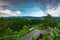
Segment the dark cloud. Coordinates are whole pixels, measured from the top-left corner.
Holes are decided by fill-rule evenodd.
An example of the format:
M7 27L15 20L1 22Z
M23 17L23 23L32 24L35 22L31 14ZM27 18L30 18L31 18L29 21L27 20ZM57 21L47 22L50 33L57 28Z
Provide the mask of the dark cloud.
M29 7L35 5L33 6L38 6L39 8L45 12L46 10L50 9L54 9L54 10L59 6L60 0L0 0L0 6L3 6L1 7L9 9L12 8L16 8L14 9L19 8L24 8Z
M7 2L0 0L0 7L5 6L9 6L10 4L10 2L5 1Z
M55 9L59 6L60 0L34 0L37 5L41 10L45 11L49 9Z
M24 3L23 0L0 0L2 4L3 3L6 3L7 2L11 5L15 6L16 5L23 4Z
M2 6L4 8L8 8L6 9L11 8L21 8L31 5L32 6L31 2L33 1L29 0L31 1L27 0L0 0L0 8Z

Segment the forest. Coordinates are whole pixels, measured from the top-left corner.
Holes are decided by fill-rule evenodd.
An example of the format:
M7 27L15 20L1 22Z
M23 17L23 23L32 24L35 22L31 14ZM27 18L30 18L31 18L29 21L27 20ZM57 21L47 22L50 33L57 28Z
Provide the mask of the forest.
M36 18L31 20L28 19L24 19L24 18L5 18L5 17L0 17L0 40L8 40L10 38L10 40L17 40L20 39L21 37L34 30L34 29L44 30L44 29L52 28L53 29L53 32L50 35L44 34L44 35L42 39L40 38L38 40L60 40L60 20L57 21L52 16L48 14L47 16L44 17L43 19L37 19ZM30 28L34 28L33 30L29 30ZM31 39L34 40L34 38ZM17 37L17 36L19 36ZM11 35L12 35L12 36ZM10 36L11 36L11 37Z

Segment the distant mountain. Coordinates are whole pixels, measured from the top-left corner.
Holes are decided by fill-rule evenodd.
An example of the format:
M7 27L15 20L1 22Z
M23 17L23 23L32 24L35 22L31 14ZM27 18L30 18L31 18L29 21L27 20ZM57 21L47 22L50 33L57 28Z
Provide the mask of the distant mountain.
M56 20L60 20L60 17L52 17Z
M15 17L4 17L7 18L17 18L28 19L32 19L30 20L35 19L42 19L46 16L41 17L37 17L27 16L17 16ZM60 17L52 17L56 20L60 20Z

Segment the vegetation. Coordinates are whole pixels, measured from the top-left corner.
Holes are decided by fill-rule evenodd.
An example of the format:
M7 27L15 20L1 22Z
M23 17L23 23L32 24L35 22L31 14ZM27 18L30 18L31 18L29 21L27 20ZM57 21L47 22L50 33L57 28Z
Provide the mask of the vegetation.
M42 39L40 38L39 40L60 40L60 30L59 29L55 27L50 35L48 35L45 33L43 34L43 38Z
M45 40L59 40L59 38L60 36L55 36L58 35L59 35L60 31L60 21L56 21L52 16L48 14L48 16L44 17L42 21L42 19L34 19L28 20L30 19L17 18L10 18L0 17L0 40L1 38L2 37L10 35L19 35L19 38L28 33L29 32L31 31L29 29L31 28L38 29L42 30L40 29L48 29L49 27L53 29L54 29L54 30L51 35L47 35L45 34L43 38ZM32 38L33 40L35 39L33 38ZM11 40L13 40L12 38ZM14 36L14 38L15 38L15 37ZM3 38L3 40L4 40L4 39ZM7 38L7 40L8 40L8 39ZM40 40L41 40L41 39L40 38Z

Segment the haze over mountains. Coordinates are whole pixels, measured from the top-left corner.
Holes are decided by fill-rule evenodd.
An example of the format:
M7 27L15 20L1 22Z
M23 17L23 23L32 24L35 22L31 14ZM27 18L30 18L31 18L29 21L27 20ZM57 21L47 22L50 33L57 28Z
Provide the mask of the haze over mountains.
M43 19L47 16L40 17L36 17L30 16L12 16L8 17L3 17L8 19L13 18L18 18L27 19L32 20L37 19L38 20ZM52 17L56 20L60 20L60 17Z

